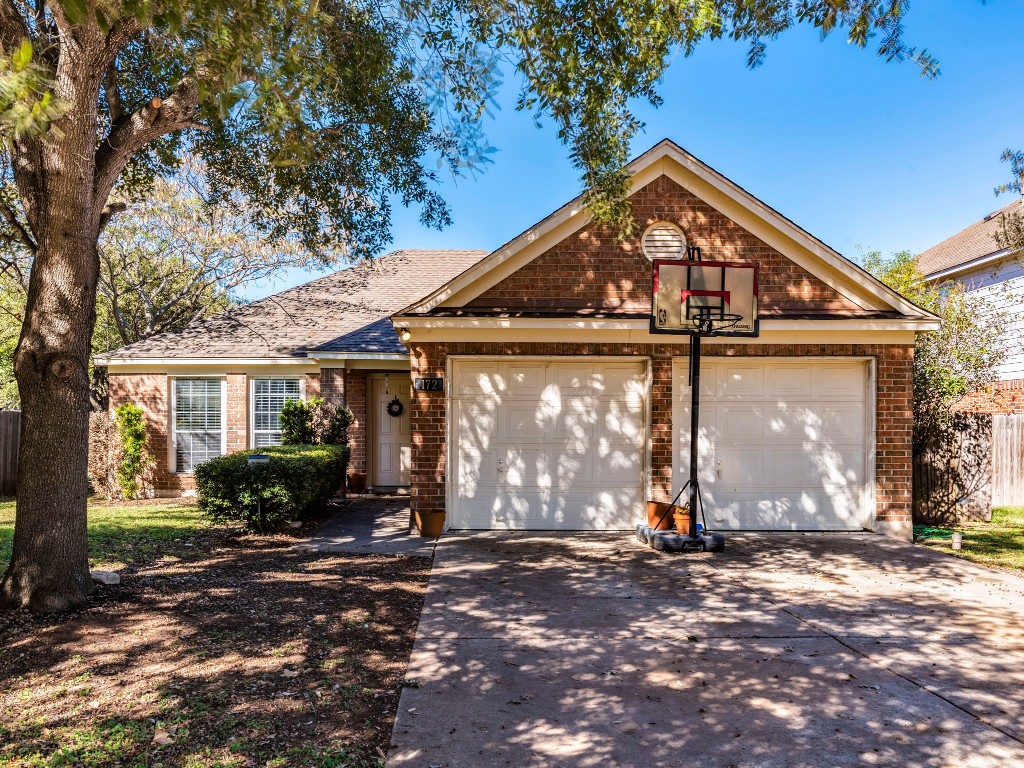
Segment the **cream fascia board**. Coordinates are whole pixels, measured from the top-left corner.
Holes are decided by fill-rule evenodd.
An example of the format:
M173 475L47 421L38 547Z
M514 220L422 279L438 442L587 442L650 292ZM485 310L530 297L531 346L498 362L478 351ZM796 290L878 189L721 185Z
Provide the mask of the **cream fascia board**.
M310 359L319 360L384 360L408 361L408 353L379 353L321 352L310 352Z
M596 332L621 330L649 332L650 324L647 319L561 318L499 318L487 317L467 318L405 316L393 318L395 324L412 329L501 329L530 330L553 329L564 331L592 331ZM890 319L840 319L823 321L817 320L783 319L761 319L760 324L764 331L848 331L852 330L875 331L903 330L916 332L938 330L940 321L929 318L894 318ZM656 334L660 338L666 338L673 334Z
M895 309L907 315L932 316L855 266L836 252L732 182L670 141L664 140L631 163L629 169L632 175L631 194L664 173L682 186L721 210L725 214L865 309ZM499 249L423 300L403 310L400 314L424 313L447 303L457 306L474 298L508 275L589 222L590 217L581 195ZM830 269L823 271L822 263Z
M94 358L94 363L98 365L111 366L129 365L134 366L144 365L153 366L220 366L269 365L310 365L313 361L309 358L155 358L122 358L99 355Z
M186 367L191 369L206 368L215 369L265 367L271 366L318 368L320 360L344 361L353 360L408 361L408 355L400 353L359 353L330 352L312 354L308 357L300 358L123 358L100 356L94 358L94 363L115 370L129 367L134 370L159 368L161 369Z

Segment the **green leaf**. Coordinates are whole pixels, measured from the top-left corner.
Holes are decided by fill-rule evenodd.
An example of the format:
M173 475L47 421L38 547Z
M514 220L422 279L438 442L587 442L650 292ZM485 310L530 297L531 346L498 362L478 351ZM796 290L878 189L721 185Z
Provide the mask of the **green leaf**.
M31 63L33 52L33 47L30 41L26 39L21 42L19 47L12 57L12 64L15 71L19 72L25 69Z

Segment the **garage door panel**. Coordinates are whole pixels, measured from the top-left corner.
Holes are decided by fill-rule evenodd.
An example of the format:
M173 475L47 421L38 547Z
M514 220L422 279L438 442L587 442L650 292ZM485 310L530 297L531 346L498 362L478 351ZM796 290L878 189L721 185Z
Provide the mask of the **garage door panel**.
M824 397L863 402L865 394L865 367L863 363L852 363L847 365L831 365L820 370L818 395Z
M832 522L828 530L861 530L859 510L862 498L857 494L830 496L820 490L806 489L774 494L770 497L754 492L738 492L723 494L705 491L703 495L706 517L709 527L736 530L822 530L821 519L827 515Z
M527 403L516 401L503 404L500 410L501 429L492 437L497 441L503 441L515 438L523 442L545 441L554 433L553 424L558 412L547 403Z
M642 514L643 500L639 489L620 489L585 493L559 494L544 490L516 491L500 490L492 496L460 500L460 504L473 521L478 521L478 527L506 529L589 530L621 530L624 510L629 510L631 514Z
M725 528L763 530L859 530L870 521L867 456L870 418L866 413L865 366L864 362L798 361L794 363L765 360L729 361L707 360L702 363L702 383L706 377L711 383L701 402L701 428L698 434L699 477L706 504L723 520L714 524ZM686 365L676 365L675 415L680 428L676 449L676 491L688 476L689 395ZM759 367L761 378L752 371Z
M814 373L814 369L810 364L796 365L774 365L769 367L768 385L764 395L784 398L807 397L812 396Z
M543 365L513 363L515 364L502 364L505 374L504 379L508 382L507 391L515 392L517 396L537 395L543 391L547 383L545 379L546 372Z
M574 390L590 390L594 388L594 366L576 364L548 368L548 378L550 382L558 387L562 392L570 392Z
M737 362L733 363L718 363L712 366L702 363L701 374L701 387L702 397L721 399L761 399L764 394L764 373L763 364L756 362L751 364Z
M505 392L507 385L506 378L498 367L479 363L475 364L465 364L460 371L455 390L456 395L495 394Z
M470 528L603 529L615 530L630 529L643 518L645 499L643 487L646 452L646 379L644 362L609 366L600 362L562 362L524 363L518 372L496 360L499 374L489 379L481 373L477 360L468 369L474 381L463 385L463 361L453 361L454 393L458 393L451 406L458 415L457 486L452 525Z

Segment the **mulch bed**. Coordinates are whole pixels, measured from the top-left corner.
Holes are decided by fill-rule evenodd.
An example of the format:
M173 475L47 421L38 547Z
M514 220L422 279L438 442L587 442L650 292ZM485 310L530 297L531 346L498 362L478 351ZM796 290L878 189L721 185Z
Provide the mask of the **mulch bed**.
M294 550L286 537L233 538L215 529L199 535L164 559L123 571L121 586L99 588L83 610L57 617L36 617L24 612L0 614L0 766L379 766L386 750L425 591L430 561L420 558L320 554Z

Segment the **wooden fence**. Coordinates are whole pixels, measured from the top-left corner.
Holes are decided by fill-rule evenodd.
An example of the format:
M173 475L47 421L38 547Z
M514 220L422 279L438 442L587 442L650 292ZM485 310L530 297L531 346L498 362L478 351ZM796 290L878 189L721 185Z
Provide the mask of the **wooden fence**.
M992 452L993 474L992 493L992 506L1024 506L1024 414L995 415L993 419Z
M992 460L993 416L984 414L961 414L956 417L953 427L913 459L913 519L916 524L948 525L958 521L991 519L992 499Z
M15 492L20 424L20 411L0 411L0 496L13 496Z

